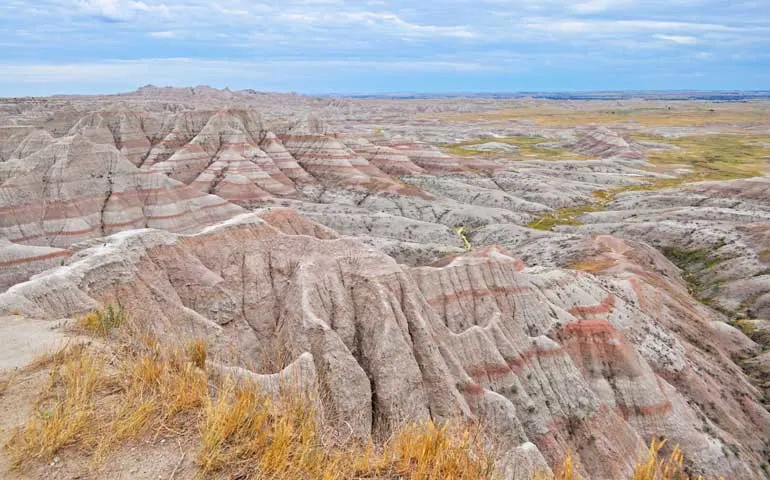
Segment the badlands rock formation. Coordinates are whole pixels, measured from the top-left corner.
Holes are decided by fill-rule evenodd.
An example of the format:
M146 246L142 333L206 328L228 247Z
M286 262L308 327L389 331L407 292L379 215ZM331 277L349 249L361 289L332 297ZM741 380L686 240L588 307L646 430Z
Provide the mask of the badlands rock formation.
M763 465L770 454L770 417L755 377L746 376L737 359L747 358L765 368L761 347L727 322L729 316L770 317L770 185L767 178L698 183L657 190L635 189L653 181L674 179L677 172L652 170L645 157L652 145L636 141L621 128L539 128L526 123L471 122L457 136L457 124L442 125L418 116L451 108L451 101L318 100L298 96L196 89L147 89L116 97L6 100L0 113L0 315L40 322L78 316L101 304L120 302L165 342L204 336L212 344L212 367L272 381L279 368L264 360L283 352L293 373L324 399L324 416L356 437L387 435L400 421L472 417L488 424L502 455L501 471L509 478L527 478L537 467L558 464L569 451L589 478L617 478L627 474L652 438L663 437L683 448L691 471L729 478L768 478ZM518 150L484 147L480 155L455 156L439 149L440 143L494 136L540 135L589 160L510 159ZM596 190L624 189L603 206L581 216L582 224L541 231L525 227L539 217L594 202ZM474 106L483 114L492 104L483 99Z

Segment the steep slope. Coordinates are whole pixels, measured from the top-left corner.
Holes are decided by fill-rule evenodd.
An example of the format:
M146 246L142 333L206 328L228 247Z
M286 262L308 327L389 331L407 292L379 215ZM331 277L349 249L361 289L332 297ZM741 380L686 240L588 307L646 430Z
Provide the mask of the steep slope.
M644 274L634 280L599 280L589 275L555 269L529 268L500 249L485 249L446 260L440 265L410 269L352 239L335 239L332 233L284 209L244 215L189 236L149 230L119 233L77 252L60 268L11 288L0 296L0 310L43 318L69 317L103 302L121 301L142 324L170 342L202 335L212 342L216 354L256 373L272 373L264 360L283 350L292 359L311 354L328 417L349 424L357 435L384 434L403 419L450 418L459 415L480 416L500 430L511 448L531 441L550 462L557 462L569 451L574 451L582 469L596 479L626 474L650 437L663 434L681 444L696 468L721 475L751 478L762 457L762 440L746 435L750 428L770 433L770 415L755 402L757 394L723 352L721 335L698 326L709 319L692 305L694 316L677 319L681 328L701 331L700 347L692 346L690 336L662 329L642 306L652 290L688 298L679 284L648 283ZM735 412L730 402L739 402L744 412ZM621 241L610 243L625 252ZM661 313L674 322L675 313ZM698 367L711 364L710 372Z
M115 231L141 227L161 228L171 231L191 231L239 213L241 209L217 197L202 194L165 176L139 170L111 146L98 141L107 130L97 129L81 134L65 137L25 158L0 164L3 178L0 217L0 231L3 237L18 243L66 246L83 239L107 235Z
M582 232L608 233L631 238L640 238L661 249L689 274L689 278L698 294L726 312L733 312L750 317L766 317L770 315L770 262L768 236L770 227L770 177L758 177L745 180L694 183L678 189L668 189L650 192L630 192L621 194L604 212L587 214L583 218L586 225L571 230Z

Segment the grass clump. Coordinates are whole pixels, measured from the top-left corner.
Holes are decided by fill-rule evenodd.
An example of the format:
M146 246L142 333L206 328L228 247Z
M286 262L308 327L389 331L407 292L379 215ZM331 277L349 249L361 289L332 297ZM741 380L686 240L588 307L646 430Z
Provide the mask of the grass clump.
M632 476L632 480L703 480L703 476L692 476L684 469L684 455L678 445L674 447L668 455L661 455L661 451L666 444L666 440L658 440L652 439L646 460L639 460L636 465Z
M86 332L95 335L106 336L114 329L119 327L126 323L128 316L125 309L122 305L114 306L111 303L104 308L92 310L78 320L77 325Z
M228 473L239 478L324 478L325 473L341 468L334 460L330 461L319 446L318 429L312 404L307 398L301 395L285 398L274 404L268 396L261 394L255 386L249 385L236 388L231 384L225 387L215 399L207 401L201 429L201 446L198 456L198 463L204 476L216 473Z
M486 450L479 430L455 423L438 426L432 422L408 424L400 429L384 445L333 445L325 444L320 434L322 429L311 397L295 392L274 402L253 386L235 387L231 384L207 405L201 433L201 447L197 459L203 476L222 475L246 479L268 478L277 480L303 478L334 479L354 479L365 478L427 480L460 479L477 480L494 478L494 462Z
M198 338L189 343L187 347L187 353L189 358L195 366L201 369L205 369L205 366L208 353L208 347L205 340Z
M407 478L415 480L466 479L485 479L494 477L494 462L485 450L481 430L476 426L459 423L446 424L439 426L429 421L420 423L407 425L399 430L391 441L386 444L378 459L380 464L374 471L387 473L387 478Z
M149 432L173 432L182 433L194 430L201 410L208 397L208 377L191 362L186 360L180 350L173 350L169 352L149 352L124 359L120 371L112 379L120 401L109 403L99 421L103 427L97 447L93 452L95 461L99 462L107 457L115 446L124 441L140 437Z

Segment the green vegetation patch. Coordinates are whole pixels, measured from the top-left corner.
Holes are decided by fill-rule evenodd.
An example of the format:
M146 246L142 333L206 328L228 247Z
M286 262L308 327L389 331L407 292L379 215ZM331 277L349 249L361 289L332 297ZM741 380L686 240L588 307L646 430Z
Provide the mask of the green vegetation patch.
M770 328L766 327L766 323L764 320L752 319L742 319L734 321L734 326L742 330L742 332L756 342L766 347L770 347Z
M466 251L470 251L472 249L472 245L470 241L467 236L468 230L467 226L458 226L454 228L454 229L463 242L464 247Z
M514 157L518 159L544 159L542 160L586 159L582 155L570 152L568 149L548 146L542 146L554 140L539 136L512 136L514 137L492 138L484 138L452 144L444 145L443 148L445 152L460 156L497 156ZM515 152L506 152L484 151L476 150L468 147L485 144L486 143L500 143L515 146L519 149Z
M593 192L594 201L588 204L572 207L561 208L541 216L527 224L528 227L540 230L551 230L558 225L583 225L580 216L587 213L602 211L615 197L615 192L611 190L600 190Z
M656 150L649 153L648 160L657 165L668 167L682 165L692 169L692 173L686 176L686 181L717 180L726 180L759 176L767 172L770 159L770 136L744 135L732 135L728 134L691 136L678 138L668 138L647 134L635 134L631 137L636 140L651 141L673 145L679 148L672 150Z
M680 268L688 270L701 269L709 269L725 261L720 258L712 256L710 250L701 249L689 250L672 247L664 247L660 249L664 255L676 265Z
M89 312L84 316L79 319L78 324L82 329L89 333L105 336L109 334L112 330L121 326L127 321L128 317L127 313L121 304L114 306L111 304L102 309L96 309Z
M713 249L683 249L675 247L663 247L658 250L673 263L682 270L682 278L686 281L690 293L697 298L703 303L731 317L732 312L726 311L723 307L712 300L701 295L707 287L715 286L724 282L720 280L707 281L707 276L703 276L703 271L712 268L727 260L713 255Z
M687 183L712 180L730 180L760 176L769 171L770 159L770 136L718 135L693 136L673 139L647 134L635 134L631 136L636 140L652 141L674 145L680 148L673 150L658 150L650 152L647 159L656 165L668 168L688 167L692 172L675 178L648 178L646 184L623 186L593 192L594 201L584 205L559 209L554 212L548 213L529 223L528 227L543 230L551 230L558 225L581 225L580 216L587 213L602 211L619 193L635 191L652 191L680 186Z

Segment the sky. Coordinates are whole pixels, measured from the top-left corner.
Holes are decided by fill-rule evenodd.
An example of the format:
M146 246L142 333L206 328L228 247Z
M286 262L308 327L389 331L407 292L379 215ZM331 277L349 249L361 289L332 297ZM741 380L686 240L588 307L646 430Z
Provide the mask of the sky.
M142 85L171 86L211 85L220 88L348 94L644 90L770 90L770 0L393 0L285 0L261 1L233 0L1 0L0 11L0 96L111 93L133 90Z

